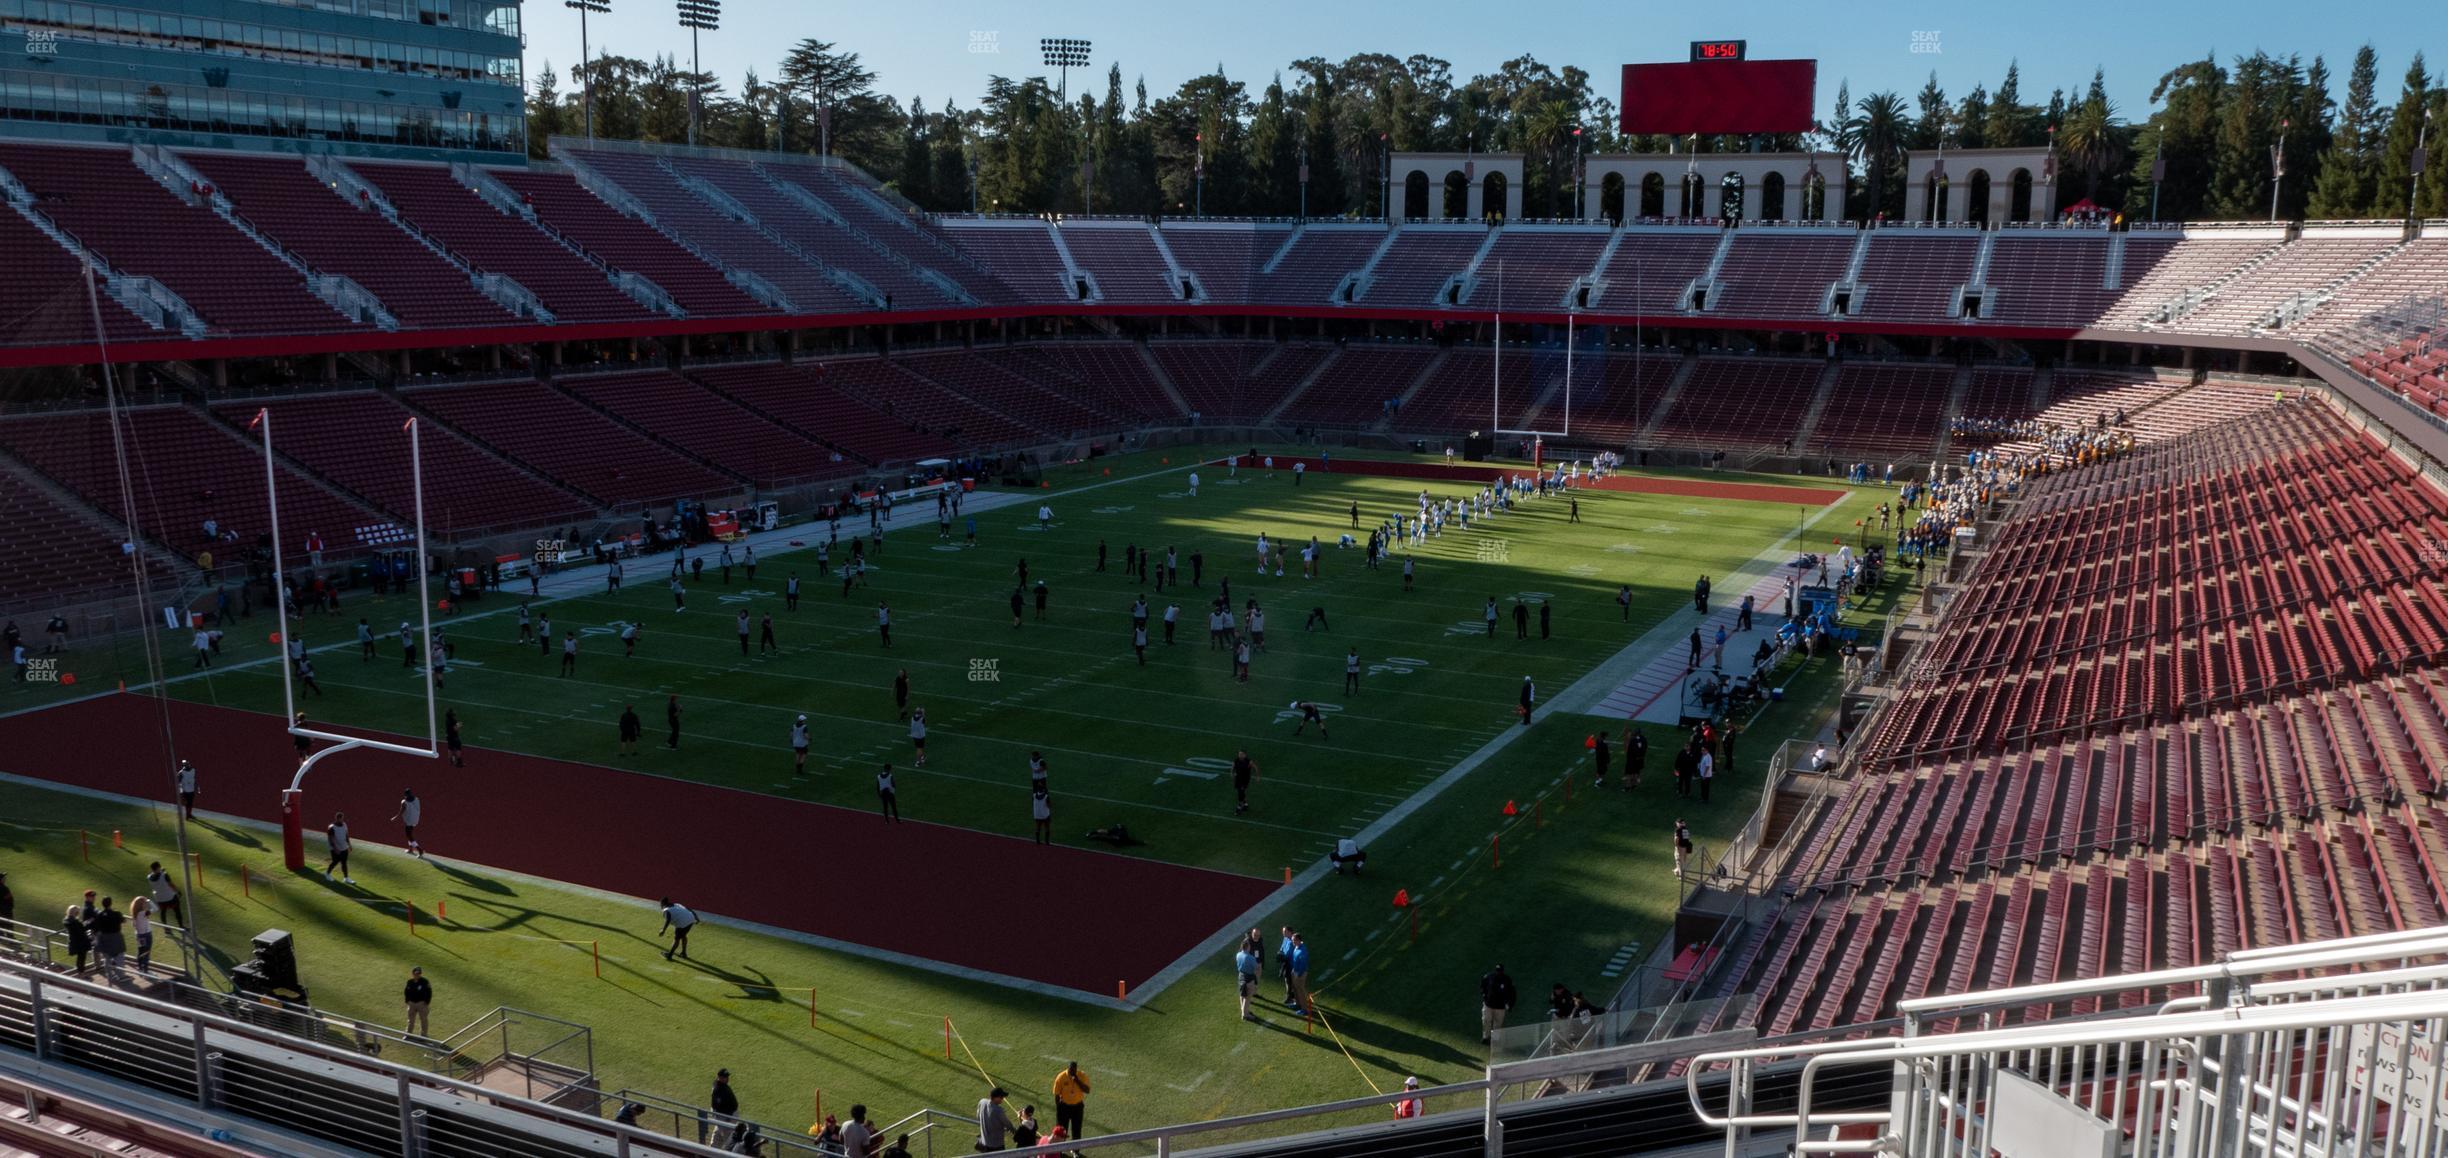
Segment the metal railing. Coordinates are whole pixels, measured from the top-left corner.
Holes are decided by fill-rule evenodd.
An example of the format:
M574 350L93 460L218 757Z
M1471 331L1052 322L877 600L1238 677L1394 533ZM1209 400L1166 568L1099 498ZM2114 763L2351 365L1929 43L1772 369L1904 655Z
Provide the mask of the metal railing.
M2433 1155L2448 1141L2436 1108L2447 1076L2433 1051L2448 1026L2448 927L2237 952L2218 964L1905 1001L1903 1036L1799 1045L1773 1045L1700 1053L1685 1074L1687 1099L1706 1124L1725 1132L1730 1149L1753 1129L1792 1131L1792 1154L1871 1153L1900 1156L2007 1153L2118 1153L2165 1158L2247 1154L2272 1158L2325 1154ZM2015 1010L2110 994L2197 989L2155 1006L2085 1020L2006 1024ZM1834 1070L1891 1071L1888 1109L1814 1113L1814 1095ZM1802 1064L1793 1113L1758 1113L1750 1107L1756 1066ZM1718 1107L1702 1096L1700 1074L1719 1068L1731 1072ZM1969 1017L1978 1027L1964 1033L1925 1035L1935 1021Z
M409 1158L452 1153L596 1153L712 1156L720 1151L601 1119L587 1109L568 1108L291 1034L269 1026L62 975L11 960L0 962L0 1070L42 1073L45 1083L83 1089L137 1090L153 1100L187 1105L186 1120L202 1128L224 1130L243 1145L288 1138L278 1149L295 1150L296 1139Z

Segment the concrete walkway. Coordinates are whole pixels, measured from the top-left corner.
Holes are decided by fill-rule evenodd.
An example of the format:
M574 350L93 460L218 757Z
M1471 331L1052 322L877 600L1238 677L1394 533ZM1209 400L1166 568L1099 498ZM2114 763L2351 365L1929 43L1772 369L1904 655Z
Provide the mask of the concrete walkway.
M1548 709L1675 724L1680 703L1676 690L1688 667L1688 636L1695 627L1701 628L1706 646L1713 647L1715 625L1722 622L1729 630L1729 647L1740 645L1744 656L1758 633L1783 624L1782 580L1797 549L1792 540L1782 537L1729 575L1713 580L1712 612L1705 617L1685 605L1549 701ZM1731 634L1742 592L1755 596L1754 633ZM1837 506L1830 505L1807 517L1801 529L1804 534Z

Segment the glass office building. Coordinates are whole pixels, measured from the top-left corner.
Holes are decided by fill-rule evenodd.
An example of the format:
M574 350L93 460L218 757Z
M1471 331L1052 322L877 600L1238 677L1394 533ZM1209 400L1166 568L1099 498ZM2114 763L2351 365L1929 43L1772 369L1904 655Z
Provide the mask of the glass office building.
M407 157L515 160L525 157L520 0L0 0L0 133L19 136Z

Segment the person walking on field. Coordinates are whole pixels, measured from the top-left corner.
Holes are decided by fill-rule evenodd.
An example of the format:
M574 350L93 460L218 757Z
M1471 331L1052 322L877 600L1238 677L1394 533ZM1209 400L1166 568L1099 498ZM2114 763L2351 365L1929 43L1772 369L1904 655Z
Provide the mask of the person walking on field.
M422 848L416 834L417 827L421 820L422 802L411 789L405 789L398 805L398 810L392 820L403 824L407 849L412 857L422 857Z
M1072 1061L1054 1079L1051 1087L1055 1103L1056 1126L1075 1139L1084 1135L1084 1100L1091 1090L1090 1080L1080 1069L1077 1061Z
M1051 812L1049 795L1044 785L1040 784L1031 791L1031 805L1033 824L1033 842L1051 846L1050 826Z
M1687 825L1680 817L1673 822L1672 837L1672 848L1675 874L1678 878L1683 875L1687 859L1693 853L1694 843Z
M789 740L794 759L794 776L804 776L807 772L805 767L809 748L809 731L805 714L798 714L789 730Z
M927 762L926 746L927 734L925 719L926 713L924 708L911 708L909 719L909 736L915 751L914 766L924 768Z
M877 612L877 625L881 642L881 646L889 648L891 644L890 635L891 622L888 604L883 601L879 601Z
M560 675L565 677L574 674L578 653L578 638L574 630L565 632L560 663Z
M1536 696L1535 684L1530 676L1525 675L1519 695L1518 712L1521 726L1527 727L1531 725Z
M348 826L344 812L335 814L335 818L327 827L327 846L330 858L326 870L327 878L336 877L346 884L355 884L348 872L348 861L351 845Z
M197 771L191 761L182 758L175 774L175 784L180 806L187 819L193 820L195 800L198 793Z
M618 723L618 728L621 756L635 755L636 745L642 734L642 722L634 710L634 705L626 705Z
M160 914L162 920L183 922L182 899L178 889L168 876L159 861L153 861L147 875L147 884L154 907Z
M1498 611L1495 596L1489 595L1484 608L1484 616L1487 638L1494 639L1498 617Z
M667 720L669 731L666 748L677 750L680 746L682 713L682 709L676 693L669 695L667 703Z
M772 617L769 611L761 616L761 632L759 646L759 654L779 650Z
M901 818L898 809L893 766L888 762L883 764L877 775L877 788L880 812L889 823L899 823Z
M673 938L671 946L664 950L663 955L667 961L673 959L675 954L682 959L688 959L688 944L690 932L700 918L689 908L666 897L659 902L664 921L663 926L657 933L658 938L665 932L669 932Z
M405 1009L404 1033L411 1037L430 1036L429 1014L433 996L431 982L424 977L421 967L412 967L409 978L403 987L403 1002Z
M1512 616L1516 629L1516 640L1525 640L1529 638L1528 631L1528 625L1530 614L1527 606L1518 596L1512 610Z
M1479 984L1482 1001L1482 1043L1492 1042L1493 1034L1503 1028L1508 1012L1516 1003L1518 994L1515 984L1502 965L1498 964L1480 979Z
M1602 729L1592 735L1590 742L1594 771L1594 786L1602 788L1605 784L1611 761L1612 753L1606 731Z
M1236 796L1236 814L1246 813L1249 809L1249 788L1257 773L1257 767L1245 748L1237 751L1232 766L1233 783Z

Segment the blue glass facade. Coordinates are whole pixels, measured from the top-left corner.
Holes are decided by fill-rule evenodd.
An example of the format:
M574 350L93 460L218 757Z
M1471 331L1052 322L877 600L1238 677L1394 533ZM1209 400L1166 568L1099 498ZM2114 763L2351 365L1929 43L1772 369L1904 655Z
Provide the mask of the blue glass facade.
M363 155L517 161L525 156L519 0L0 0L0 131L11 135Z

